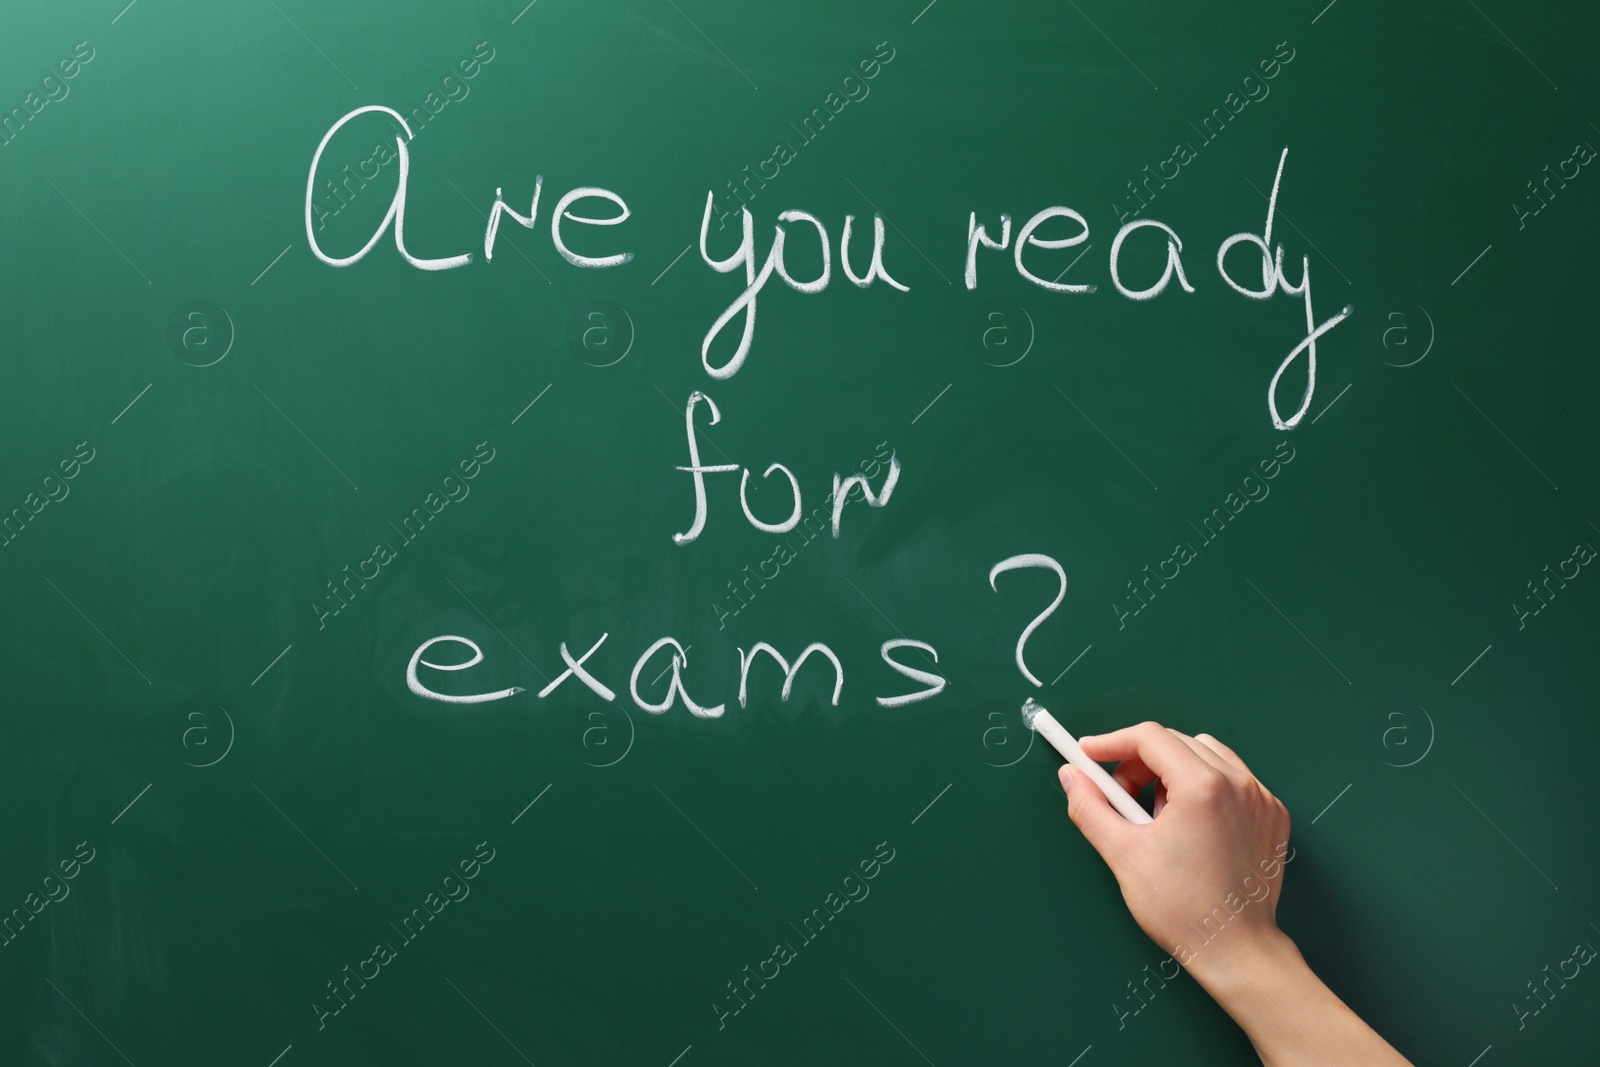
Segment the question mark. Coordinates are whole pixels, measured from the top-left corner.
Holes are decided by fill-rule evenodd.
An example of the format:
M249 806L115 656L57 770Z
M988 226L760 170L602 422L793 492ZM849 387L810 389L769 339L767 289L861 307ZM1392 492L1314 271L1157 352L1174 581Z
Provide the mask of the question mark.
M1062 603L1067 589L1067 579L1061 565L1051 557L1036 553L1025 553L1008 558L994 565L989 574L990 587L997 592L996 578L1003 572L1024 568L1041 568L1051 570L1060 580L1060 588L1055 598L1047 608L1033 619L1023 631L1016 645L1015 654L1016 663L1023 676L1036 686L1042 688L1043 684L1028 668L1024 660L1025 644L1035 631Z

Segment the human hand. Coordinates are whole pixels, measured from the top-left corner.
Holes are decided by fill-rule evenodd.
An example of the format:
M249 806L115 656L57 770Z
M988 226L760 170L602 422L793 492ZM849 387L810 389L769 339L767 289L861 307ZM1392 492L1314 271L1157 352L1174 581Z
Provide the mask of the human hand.
M1150 824L1132 824L1119 815L1094 783L1067 765L1060 772L1072 819L1115 874L1131 914L1146 933L1171 954L1246 1032L1266 1067L1321 1067L1334 1062L1384 1067L1410 1067L1410 1063L1349 1009L1312 971L1290 939L1278 929L1275 916L1288 855L1289 814L1232 750L1206 733L1192 737L1150 721L1104 735L1079 738L1081 750L1096 762L1121 761L1111 777L1132 795L1156 782L1155 818Z
M1068 798L1070 817L1111 869L1133 918L1151 938L1203 983L1207 975L1274 947L1283 939L1275 922L1291 822L1286 808L1251 772L1234 751L1206 733L1191 737L1151 721L1103 735L1079 738L1080 748L1096 762L1121 761L1112 777L1133 796L1156 781L1154 822L1139 826L1125 820L1087 777L1064 764L1059 775Z

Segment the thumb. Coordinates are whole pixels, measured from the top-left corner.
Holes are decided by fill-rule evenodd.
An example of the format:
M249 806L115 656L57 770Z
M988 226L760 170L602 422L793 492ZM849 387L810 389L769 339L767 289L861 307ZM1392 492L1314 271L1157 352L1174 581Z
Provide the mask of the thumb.
M1121 839L1130 832L1130 826L1112 806L1098 787L1083 774L1067 763L1060 768L1059 777L1068 800L1069 817L1114 873L1119 873L1126 862L1122 851L1128 844Z

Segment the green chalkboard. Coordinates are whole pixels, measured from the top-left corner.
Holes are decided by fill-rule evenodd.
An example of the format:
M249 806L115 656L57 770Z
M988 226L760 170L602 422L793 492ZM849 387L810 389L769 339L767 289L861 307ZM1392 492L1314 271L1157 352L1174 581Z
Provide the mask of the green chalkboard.
M1600 934L1596 840L1600 606L1595 344L1599 19L1591 5L1323 0L1278 4L474 0L457 4L74 0L10 12L0 39L0 566L5 693L0 733L0 1060L8 1064L1060 1064L1249 1062L1249 1042L1209 1000L1129 920L1108 871L1067 820L1050 753L1016 715L1030 695L1082 734L1152 718L1228 740L1292 809L1294 849L1280 919L1335 990L1417 1063L1580 1063L1600 1050L1600 977L1550 977Z

